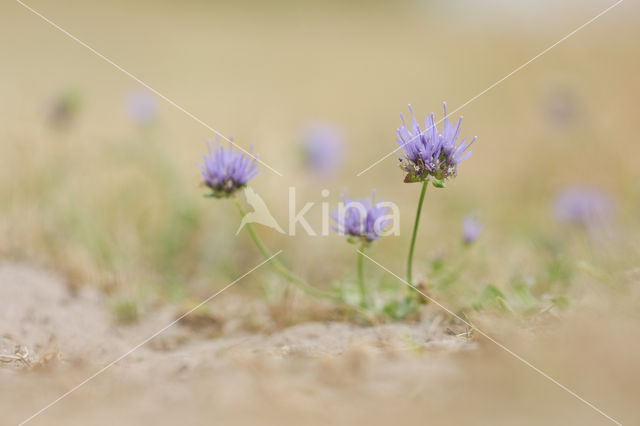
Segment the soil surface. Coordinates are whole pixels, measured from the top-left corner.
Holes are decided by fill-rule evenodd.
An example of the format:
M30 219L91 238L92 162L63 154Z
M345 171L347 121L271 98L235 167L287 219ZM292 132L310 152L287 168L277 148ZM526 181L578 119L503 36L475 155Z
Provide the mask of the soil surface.
M58 276L28 266L4 263L0 265L0 423L10 425L28 420L33 425L194 424L349 424L365 421L369 424L611 424L609 420L489 342L450 332L446 316L431 314L414 324L389 324L365 327L341 322L308 322L269 332L251 332L246 325L247 312L256 312L262 302L243 310L231 291L209 302L211 306L223 305L217 317L195 313L163 331L183 312L173 307L160 307L147 312L135 325L117 326L102 294L88 286L73 293ZM607 380L603 373L594 378L591 386L551 364L551 370L617 412L629 415L629 390L639 373L603 387L597 379ZM30 420L30 417L62 396L60 400ZM546 358L540 355L535 360L549 366ZM636 358L627 356L623 361L632 364ZM532 347L515 343L524 352ZM604 392L615 387L615 395Z

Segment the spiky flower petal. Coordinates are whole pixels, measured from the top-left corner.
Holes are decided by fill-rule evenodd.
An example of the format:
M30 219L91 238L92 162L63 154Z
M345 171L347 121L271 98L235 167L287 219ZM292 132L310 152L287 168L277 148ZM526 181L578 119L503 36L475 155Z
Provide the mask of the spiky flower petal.
M211 143L207 142L208 154L203 154L203 163L199 163L204 182L212 191L211 195L218 198L227 197L231 195L237 190L245 187L248 182L259 174L259 170L256 161L256 157L240 152L234 150L231 144L226 148L220 144L219 138L216 138L215 147L212 149Z
M359 198L355 200L350 199L346 190L342 197L342 203L338 209L333 211L331 217L337 225L332 228L338 233L359 239L363 242L368 243L372 242L380 238L387 226L391 221L389 214L390 209L381 201L375 201L375 190L372 196L364 199Z
M425 127L423 131L415 118L411 104L409 108L412 116L411 126L407 125L403 115L401 114L403 125L397 129L397 142L405 155L400 159L401 167L407 174L404 182L421 182L431 178L443 185L446 179L456 176L459 163L469 158L473 151L466 151L475 142L476 136L468 143L464 137L458 144L462 119L461 116L456 125L449 121L446 110L446 103L444 103L444 122L442 133L439 133L433 112L425 118Z

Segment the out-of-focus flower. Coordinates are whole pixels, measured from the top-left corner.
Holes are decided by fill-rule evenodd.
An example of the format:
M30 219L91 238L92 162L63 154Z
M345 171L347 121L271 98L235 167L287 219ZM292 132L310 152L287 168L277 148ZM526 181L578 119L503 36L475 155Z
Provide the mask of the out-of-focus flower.
M482 222L473 214L469 214L464 218L462 222L463 232L463 240L465 244L470 244L476 241L482 232L484 226Z
M546 97L543 104L544 112L550 123L559 126L566 126L570 125L578 120L582 114L582 110L579 98L571 91L567 88L558 88Z
M561 190L556 196L553 203L553 209L556 219L561 222L574 224L589 227L594 225L610 223L615 210L615 204L613 198L608 194L598 189L587 186L577 186Z
M344 139L341 131L337 128L328 124L317 123L309 126L305 129L302 140L302 145L305 162L311 171L320 177L327 177L335 173L340 167L342 163L344 151Z
M400 158L401 167L407 174L404 182L419 182L424 181L432 177L435 186L443 186L445 180L456 175L458 164L467 159L473 153L466 150L475 142L476 136L468 143L464 137L458 144L462 116L455 125L448 120L446 109L446 103L444 103L444 123L442 133L438 132L433 113L428 115L425 120L425 130L421 129L409 104L409 108L412 115L412 122L410 128L406 123L403 115L401 114L403 125L397 129L397 142L404 153L404 157Z
M157 115L157 99L149 91L140 89L131 92L128 96L127 101L127 109L130 116L133 121L139 124L144 125L154 121Z
M369 243L378 240L391 220L389 213L390 209L384 205L382 201L375 201L375 190L372 196L364 199L359 198L355 200L350 199L346 190L342 197L342 203L337 210L333 211L331 217L337 225L332 228L338 233L359 239L364 243Z
M226 148L220 145L219 138L216 138L215 149L212 149L211 143L207 142L208 154L203 154L203 163L198 164L201 170L204 182L212 191L212 196L219 198L231 196L236 190L243 188L248 182L259 174L255 156L236 151L230 145Z
M51 125L58 128L66 128L70 127L77 115L80 109L82 101L81 93L77 90L73 89L69 89L56 96L50 103L48 114Z

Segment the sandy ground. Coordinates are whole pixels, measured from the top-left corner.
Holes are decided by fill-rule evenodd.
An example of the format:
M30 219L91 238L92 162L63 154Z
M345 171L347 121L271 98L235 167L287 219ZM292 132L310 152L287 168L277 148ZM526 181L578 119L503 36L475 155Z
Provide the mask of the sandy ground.
M452 335L447 319L430 311L420 323L394 324L365 327L337 322L308 322L267 333L251 332L229 313L217 320L181 322L145 344L30 421L33 425L194 424L352 424L359 422L379 424L614 424L608 419L484 339ZM180 311L169 307L157 308L133 326L115 326L101 294L86 286L74 295L56 275L22 265L1 264L0 273L0 424L19 424L175 319ZM640 388L637 343L627 341L639 324L626 318L611 325L584 328L553 322L536 326L515 328L493 322L493 333L536 365L623 424L640 424L636 402ZM232 291L211 304L234 304Z

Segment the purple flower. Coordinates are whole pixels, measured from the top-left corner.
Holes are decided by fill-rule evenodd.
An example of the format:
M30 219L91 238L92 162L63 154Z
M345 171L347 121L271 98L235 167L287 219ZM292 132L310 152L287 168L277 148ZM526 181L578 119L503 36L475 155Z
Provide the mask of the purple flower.
M425 130L421 129L414 115L411 105L408 105L412 115L411 127L407 126L403 115L401 114L403 125L397 129L397 142L404 153L404 157L400 159L401 167L407 174L404 182L417 182L424 181L432 177L441 184L448 178L457 175L458 164L465 160L471 155L472 151L465 152L475 141L476 136L468 144L465 137L458 144L462 116L455 125L448 120L446 110L446 103L444 103L444 123L442 133L438 132L433 113L428 115L425 120Z
M589 226L601 224L605 224L611 220L615 209L614 201L610 195L595 188L586 186L576 186L560 191L556 196L553 205L553 209L557 220L561 222L574 224L584 226Z
M156 98L151 93L146 90L137 90L130 93L127 99L127 106L130 117L138 124L147 124L153 121L157 115L157 105Z
M215 143L215 150L212 150L211 144L207 142L208 154L203 155L203 163L198 163L206 185L213 191L212 196L219 198L229 196L239 189L244 187L248 182L259 174L256 162L256 157L240 152L235 151L230 144L227 148L220 145L218 136Z
M465 244L470 244L476 241L480 235L483 229L483 224L474 214L469 214L464 218L462 223L463 229L463 240Z
M330 125L319 123L306 127L302 141L306 164L315 174L321 177L326 177L335 173L342 163L344 149L343 136L339 129Z
M389 210L382 201L375 201L375 190L370 198L351 200L346 191L342 197L342 202L338 209L333 211L331 216L337 225L332 228L338 233L361 239L365 243L369 243L380 238L386 226L390 223Z

